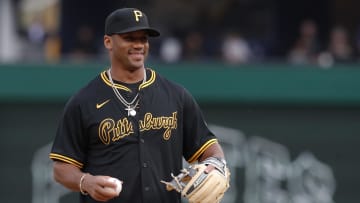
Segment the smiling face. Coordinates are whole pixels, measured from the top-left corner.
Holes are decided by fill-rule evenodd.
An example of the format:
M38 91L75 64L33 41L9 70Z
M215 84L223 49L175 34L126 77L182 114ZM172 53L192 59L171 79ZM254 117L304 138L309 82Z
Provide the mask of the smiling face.
M116 34L109 36L105 35L104 40L105 47L109 50L111 59L113 65L121 66L123 68L127 70L136 70L140 68L144 67L144 63L146 58L148 54L149 48L148 35L146 31L139 30L141 31L137 31L121 34Z

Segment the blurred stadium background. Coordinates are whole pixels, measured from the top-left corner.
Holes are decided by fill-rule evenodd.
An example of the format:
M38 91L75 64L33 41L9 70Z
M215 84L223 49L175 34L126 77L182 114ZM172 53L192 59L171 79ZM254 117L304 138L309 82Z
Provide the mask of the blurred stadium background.
M108 66L107 55L102 44L105 15L119 7L138 7L147 13L151 23L162 32L161 38L150 40L151 52L148 61L149 66L167 77L184 85L197 99L213 131L217 133L224 147L232 172L232 187L223 200L228 203L360 203L360 160L360 92L360 23L359 0L224 0L220 1L188 0L121 1L117 0L95 1L75 0L0 0L0 177L2 181L0 202L28 203L57 203L74 202L77 196L52 181L51 161L47 157L63 107L69 97L83 85Z

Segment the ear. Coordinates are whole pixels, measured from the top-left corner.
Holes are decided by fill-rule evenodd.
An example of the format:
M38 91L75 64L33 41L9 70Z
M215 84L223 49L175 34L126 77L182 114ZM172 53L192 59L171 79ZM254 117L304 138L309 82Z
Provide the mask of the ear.
M106 49L111 50L112 48L112 41L111 36L105 35L104 36L104 45Z

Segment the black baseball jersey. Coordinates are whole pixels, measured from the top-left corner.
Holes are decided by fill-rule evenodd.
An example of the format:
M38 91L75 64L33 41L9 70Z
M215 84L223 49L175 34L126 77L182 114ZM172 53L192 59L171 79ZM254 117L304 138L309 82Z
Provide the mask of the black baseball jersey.
M180 196L176 191L167 192L165 185L159 181L171 179L170 173L177 174L182 167L182 156L190 163L196 161L199 157L208 147L217 142L215 135L208 128L198 105L188 91L181 86L166 79L151 69L147 69L147 80L140 84L138 88L139 103L136 108L137 114L133 116L129 116L125 106L119 100L113 92L112 85L105 70L70 99L64 109L63 117L60 122L50 155L51 159L66 162L94 175L108 175L123 180L123 189L120 196L108 202L117 203L174 203L181 202ZM122 95L131 94L132 90L126 85L116 81L115 86ZM81 202L97 202L89 196L80 195Z

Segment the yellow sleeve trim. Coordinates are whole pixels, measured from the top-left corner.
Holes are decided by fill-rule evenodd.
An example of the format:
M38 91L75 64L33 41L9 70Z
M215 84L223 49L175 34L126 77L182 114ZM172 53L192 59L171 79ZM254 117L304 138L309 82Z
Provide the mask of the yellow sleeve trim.
M197 151L196 152L191 158L187 160L187 162L192 163L196 161L205 150L206 152L206 148L207 149L213 144L218 142L217 139L212 139L208 141Z
M79 168L83 168L83 164L71 158L58 154L54 153L50 153L49 156L50 159L59 160L73 165Z

